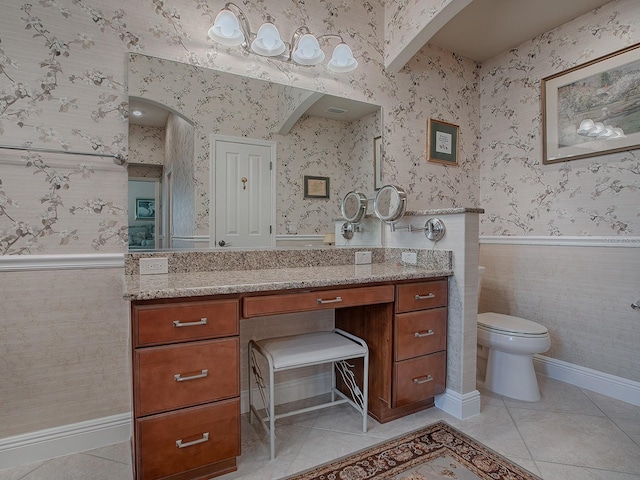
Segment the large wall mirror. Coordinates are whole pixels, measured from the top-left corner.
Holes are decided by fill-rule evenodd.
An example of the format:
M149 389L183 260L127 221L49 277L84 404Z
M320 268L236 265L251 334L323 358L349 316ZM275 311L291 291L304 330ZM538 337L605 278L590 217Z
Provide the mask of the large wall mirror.
M153 199L154 213L153 218L130 215L130 249L205 248L228 246L259 248L278 244L274 239L306 238L334 232L333 220L340 215L340 201L352 189L374 195L374 139L382 133L381 106L139 54L130 54L128 80L130 107L129 148L130 208L135 208L136 202L148 206ZM305 198L305 177L326 179L327 193ZM251 159L273 156L273 178L271 183L259 179L270 174ZM245 243L246 238L266 226L270 229L270 243ZM237 223L240 210L245 210L249 218L249 234L241 230ZM272 202L256 199L254 193L266 190L271 188ZM238 233L233 241L225 241L221 234L225 228ZM249 159L245 168L235 161L244 151ZM260 222L260 216L271 218L266 224ZM221 226L219 218L229 216Z

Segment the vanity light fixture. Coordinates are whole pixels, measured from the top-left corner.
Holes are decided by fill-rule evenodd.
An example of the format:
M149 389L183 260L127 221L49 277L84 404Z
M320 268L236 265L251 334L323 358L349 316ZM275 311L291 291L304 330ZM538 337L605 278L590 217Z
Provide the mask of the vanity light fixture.
M228 46L241 46L245 51L291 63L306 66L318 65L324 61L325 55L320 46L320 40L332 38L339 39L340 43L335 48L327 66L330 71L338 73L345 73L357 69L358 63L353 56L353 52L340 35L331 33L315 36L306 25L299 26L294 32L290 43L283 42L271 16L267 15L266 22L261 25L256 34L252 33L247 17L241 8L232 2L228 2L218 14L208 33L209 37L220 44Z

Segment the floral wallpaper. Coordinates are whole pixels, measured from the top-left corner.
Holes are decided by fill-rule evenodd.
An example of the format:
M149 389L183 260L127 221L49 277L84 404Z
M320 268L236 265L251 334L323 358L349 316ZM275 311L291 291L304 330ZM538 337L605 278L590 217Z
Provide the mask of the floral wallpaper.
M481 233L485 235L588 235L592 236L623 235L640 236L640 150L546 165L542 164L541 78L589 61L640 41L640 34L635 27L640 21L640 5L632 0L621 0L612 2L556 29L539 36L483 64L480 82L481 122L479 161L482 197L479 203L488 213L482 217Z
M127 2L117 0L98 6L85 0L48 0L36 3L13 2L2 7L0 29L0 87L5 94L0 100L0 134L7 143L67 149L127 154L128 85L126 56L130 52L138 52L299 87L381 104L383 108L383 181L401 184L408 192L410 209L445 206L476 205L479 188L473 174L478 121L475 63L426 46L401 73L393 75L383 71L384 29L384 4L377 0L344 3L283 0L270 2L268 8L283 33L304 23L317 32L334 31L342 34L351 46L360 65L353 73L337 75L320 68L301 68L214 44L205 34L223 3L199 0ZM75 174L61 186L40 184L33 162L24 155L0 176L0 242L4 254L103 252L126 250L126 168L113 168L101 176ZM461 168L450 168L424 162L426 121L431 115L461 125ZM52 167L53 155L42 158L49 178L68 175L75 167L85 171L112 161L107 159L56 157L67 170L57 171ZM242 2L251 23L257 25L267 9L262 0ZM196 139L196 171L203 172L208 160L203 136ZM39 212L16 208L27 202L38 203L53 190L52 204ZM206 230L207 209L196 210L196 235ZM53 217L44 233L39 230L43 215ZM204 198L204 186L196 185L195 198ZM238 123L236 134L251 134ZM7 153L2 151L0 160L5 166ZM77 204L70 203L70 195L78 198ZM259 102L251 107L264 112ZM392 21L388 28L400 26ZM182 93L175 91L177 102Z
M170 172L172 179L171 185L172 197L172 204L173 234L179 236L183 235L188 236L192 234L193 230L195 212L193 207L194 191L198 184L194 174L194 140L196 129L192 124L179 116L174 114L169 114L166 124L165 172Z
M128 131L129 135L128 144L128 164L145 164L164 165L165 139L165 128L141 125L130 125Z
M415 38L424 27L440 13L443 9L456 0L403 0L399 1L390 1L385 3L385 45L384 58L387 65L393 59Z

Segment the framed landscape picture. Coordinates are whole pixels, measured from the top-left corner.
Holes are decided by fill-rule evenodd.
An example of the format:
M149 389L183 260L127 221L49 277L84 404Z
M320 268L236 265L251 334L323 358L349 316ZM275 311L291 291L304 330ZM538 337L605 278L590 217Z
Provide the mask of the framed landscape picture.
M547 164L630 150L640 147L640 44L629 47L542 79L543 147L543 163Z

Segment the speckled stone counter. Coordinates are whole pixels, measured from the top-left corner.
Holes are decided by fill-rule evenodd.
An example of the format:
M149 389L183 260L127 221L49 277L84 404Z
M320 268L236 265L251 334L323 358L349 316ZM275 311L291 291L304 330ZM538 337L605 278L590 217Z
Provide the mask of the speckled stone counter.
M161 275L130 275L125 277L125 298L132 300L145 300L165 298L187 297L239 293L348 285L438 277L453 275L451 270L436 270L419 267L406 267L401 265L388 263L377 264L267 269L180 273Z
M354 265L355 252L364 248L303 248L296 249L238 250L179 252L133 253L127 255L125 261L125 299L140 300L213 295L347 285L427 278L452 275L451 251L437 250L382 248L367 248L372 254L372 264ZM168 257L169 273L157 275L138 275L139 258L154 257ZM417 252L417 265L404 265L400 262L403 250Z

